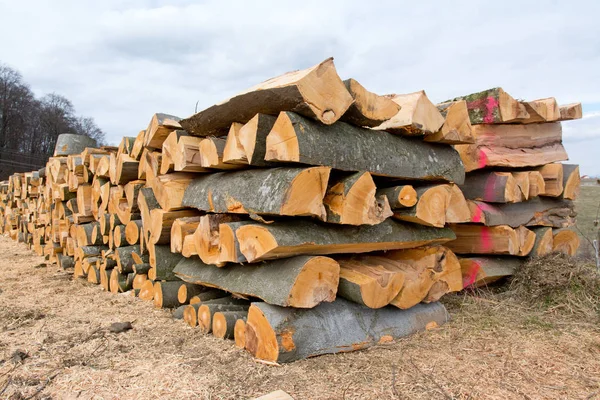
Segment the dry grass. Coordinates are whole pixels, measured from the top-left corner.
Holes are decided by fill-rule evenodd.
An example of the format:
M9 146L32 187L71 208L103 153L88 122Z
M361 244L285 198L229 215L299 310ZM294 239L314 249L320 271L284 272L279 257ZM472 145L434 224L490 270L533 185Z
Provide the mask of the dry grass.
M271 367L256 363L244 352L238 350L229 342L202 335L181 322L171 320L169 311L153 309L151 305L130 297L102 292L99 287L73 280L54 266L31 268L43 262L24 247L5 238L0 238L1 269L0 286L0 398L110 399L115 398L140 399L160 398L169 399L244 399L281 389L298 399L529 399L600 398L600 334L597 323L581 316L525 303L502 292L482 291L477 293L448 296L444 300L454 320L442 327L390 344L359 352L318 357L279 367ZM108 333L107 326L117 321L133 321L134 330L119 334Z

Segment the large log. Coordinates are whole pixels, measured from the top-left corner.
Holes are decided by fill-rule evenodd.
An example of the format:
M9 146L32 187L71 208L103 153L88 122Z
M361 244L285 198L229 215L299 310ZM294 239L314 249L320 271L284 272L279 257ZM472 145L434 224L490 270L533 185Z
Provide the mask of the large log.
M370 309L343 299L338 299L332 303L325 303L311 310L299 310L274 306L264 303L252 303L248 315L245 334L246 349L256 358L272 362L289 362L319 355L359 350L381 343L407 336L430 327L444 324L449 318L444 306L438 303L421 304L407 310L399 310L395 308Z
M154 280L163 280L167 281L178 280L173 271L182 258L181 254L171 253L169 245L156 245L148 247L149 253L149 262L152 267L148 272L148 278Z
M520 103L502 89L498 87L475 93L455 98L451 101L465 100L467 104L471 124L496 124L512 121L529 117L524 105Z
M338 225L334 226L316 222L301 220L276 222L267 225L259 224L250 224L239 227L236 232L236 236L240 244L240 250L249 262L253 262L302 254L318 254L359 253L382 250L404 249L429 244L439 244L454 239L454 234L447 228L434 228L405 223L388 219L376 226L364 225L359 227Z
M514 274L515 270L520 267L522 263L521 259L513 257L476 257L472 258L459 258L460 262L463 279L463 285L465 288L470 287L482 287Z
M192 173L171 173L173 174L162 175L148 181L148 186L152 188L155 197L163 210L168 211L178 210L185 207L182 202L186 189L197 175Z
M187 188L183 197L182 206L196 208L207 212L222 213L255 214L298 216L313 216L324 219L326 215L323 204L323 200L329 175L329 168L317 167L308 169L294 168L280 168L219 173L212 174L194 179Z
M563 170L563 189L562 198L571 200L575 200L578 196L580 191L580 185L581 181L579 167L578 165L568 164L562 164Z
M207 264L220 264L220 224L228 222L240 221L243 216L231 214L208 214L200 217L199 223L194 235L194 242L197 253L201 260ZM233 241L235 237L233 232L228 239ZM237 257L236 260L225 260L237 262Z
M96 140L88 136L76 134L63 133L63 134L58 135L55 146L54 157L61 156L65 156L69 155L82 153L86 148L93 148L98 147Z
M311 308L322 302L330 302L335 299L339 278L339 265L333 259L326 257L299 256L291 259L277 260L262 264L242 267L235 265L229 265L222 268L206 265L201 260L183 258L175 268L174 273L183 281L221 289L230 292L259 298L269 303L288 307L305 308Z
M399 111L393 117L373 129L384 130L396 134L411 136L420 136L432 134L438 131L444 123L444 118L435 105L429 100L424 91L415 92L415 93L396 95L389 95L391 99L400 106Z
M150 148L161 149L163 143L171 132L177 129L181 129L180 118L172 115L162 113L158 113L153 115L148 127L145 132L145 146Z
M522 201L521 189L512 173L508 172L489 171L484 170L470 173L466 175L465 182L460 187L464 195L468 199L496 203L510 203ZM529 173L523 173L523 177L529 182Z
M443 180L462 183L464 179L464 170L458 154L450 146L427 143L373 130L358 127L342 122L329 126L322 125L291 112L281 112L267 139L267 150L265 158L268 161L291 162L313 165L321 165L352 172L365 171L375 175L407 179L434 180Z
M354 125L364 127L375 127L392 118L400 111L400 105L393 101L390 97L384 96L380 96L365 89L360 83L353 79L349 79L344 81L346 88L352 96L354 101L340 120Z
M548 164L543 166L538 169L544 180L544 186L545 190L538 194L542 196L559 197L563 192L563 164L557 163L552 164Z
M368 172L359 172L336 179L330 180L328 189L323 202L327 211L327 222L351 225L375 225L380 223L387 218L393 215L388 202L388 198L384 195L376 195L377 188L371 176Z
M553 231L553 244L552 251L556 252L560 252L569 256L575 256L580 245L580 240L579 236L575 230L571 229L557 229Z
M476 140L475 144L456 145L455 148L459 153L467 172L488 167L507 167L511 168L539 166L554 162L567 160L568 156L561 142L562 138L562 130L559 122L524 125L501 124L495 125L473 125L473 133Z
M178 218L193 217L199 218L200 214L197 210L187 209L172 211L167 211L163 209L153 209L150 214L150 231L149 242L153 244L169 244L171 240L171 230L174 223Z
M553 251L553 236L551 227L535 227L537 228L530 229L535 233L536 237L534 245L529 255L533 257L538 257L543 256L549 254Z
M254 223L253 221L234 221L236 222L226 223L224 222L219 225L218 236L218 249L219 253L215 263L214 264L218 266L224 266L227 262L238 263L245 263L247 260L241 251L239 241L236 234L237 230L242 226Z
M258 113L276 115L281 111L294 111L325 124L331 124L338 120L346 111L353 101L352 97L337 74L332 57L315 66L301 71L294 71L266 81L248 90L198 113L180 122L182 127L191 134L199 136L222 135L226 133L232 122L246 123Z
M520 119L514 122L522 124L549 122L557 121L560 117L560 112L558 104L555 98L551 97L530 101L522 102L529 116L529 117Z
M492 204L476 201L469 201L469 206L471 209L471 221L475 223L482 223L487 226L508 225L514 228L522 225L527 226L549 226L560 228L571 226L574 222L575 214L573 201L543 197L538 197L525 202L518 203L498 204Z
M560 118L559 120L562 121L578 119L582 119L582 107L581 103L572 103L568 104L559 106Z
M243 165L233 165L236 164L244 164L242 163L231 163L228 161L224 161L227 159L225 150L227 146L227 140L220 137L208 137L201 140L199 145L200 159L200 165L205 168L209 168L219 170L231 170L243 168Z

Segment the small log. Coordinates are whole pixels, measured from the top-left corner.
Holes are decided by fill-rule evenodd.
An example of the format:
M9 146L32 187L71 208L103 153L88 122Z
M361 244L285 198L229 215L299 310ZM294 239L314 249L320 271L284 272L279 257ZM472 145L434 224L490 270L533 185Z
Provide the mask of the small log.
M116 166L115 175L111 177L111 183L118 185L123 185L127 183L138 179L138 172L139 162L132 157L125 154L121 154L116 160Z
M240 250L249 262L254 262L276 258L289 257L301 254L317 254L360 253L374 251L400 249L415 247L427 244L439 244L454 239L454 234L447 228L433 228L405 223L388 219L380 224L373 226L366 225L358 227L338 225L334 226L326 225L304 220L275 222L268 225L250 224L239 227L236 232L236 236L240 243Z
M569 229L558 229L553 231L553 245L552 252L559 252L565 254L569 256L575 256L580 245L580 240L579 236L575 230Z
M198 316L197 312L199 308L202 305L199 303L196 303L185 306L183 313L183 319L186 324L193 328L195 328L198 324Z
M173 311L172 315L173 319L177 319L181 320L184 319L184 311L187 306L188 305L181 305Z
M559 121L564 121L578 119L582 119L582 107L581 103L570 103L572 104L563 105L559 106L560 117Z
M227 163L234 163L238 164L243 163L258 167L273 166L274 163L265 161L266 145L266 138L276 122L277 118L274 116L263 114L257 114L252 119L242 126L238 133L238 140L243 149L243 157L239 159L228 159L224 158L223 161Z
M434 142L448 144L465 144L474 143L475 139L472 133L472 129L466 103L464 100L439 104L436 106L444 118L444 123L440 129L436 132L425 136L424 140L427 142Z
M429 100L424 91L420 91L414 93L390 96L392 100L401 107L395 116L373 129L380 130L384 130L395 134L411 136L420 136L432 134L438 131L444 125L444 118L436 106Z
M189 236L194 234L197 229L200 222L201 216L193 216L189 217L184 217L175 219L171 225L170 240L171 252L176 253L181 253L182 251L185 237Z
M522 203L502 204L492 204L475 201L469 201L469 206L471 209L471 221L477 223L482 223L487 226L508 225L514 228L522 225L527 226L550 226L558 228L571 226L574 222L575 213L573 203L569 200L565 200L543 197L538 197Z
M180 118L172 115L162 113L154 114L145 133L145 146L150 148L161 149L163 144L170 132L177 129L181 129Z
M225 162L226 155L225 151L227 140L223 138L215 137L208 137L200 141L199 147L200 157L200 165L205 168L210 168L220 170L229 170L243 168L238 165L233 165L233 163Z
M342 117L341 120L354 125L364 127L375 127L392 118L400 111L400 105L395 102L390 98L385 96L380 96L374 93L367 91L360 83L353 79L349 79L344 81L347 90L353 97L354 101Z
M387 188L378 189L376 193L376 197L380 197L381 195L385 195L388 199L389 204L392 209L405 208L414 206L417 202L418 196L416 191L413 186L409 185L400 185Z
M102 245L102 237L98 235L94 238L92 234L93 234L95 228L99 230L99 223L95 222L79 225L78 225L76 229L76 239L79 246L97 246Z
M181 204L186 207L192 207L204 211L218 213L229 213L300 216L313 216L324 219L325 215L323 200L329 175L329 168L316 167L307 169L295 168L279 168L250 171L241 171L210 174L193 180L187 188ZM257 190L247 190L248 187L257 188Z
M513 275L516 269L520 267L522 263L521 259L512 257L478 257L474 258L459 258L463 279L463 286L466 288L475 288L485 286L499 280Z
M213 254L211 251L209 260L216 260L212 263L220 267L225 265L229 262L236 263L243 263L247 262L245 256L241 253L239 241L236 235L236 232L239 227L253 223L253 221L239 221L228 223L224 222L219 225L218 236L214 239L218 240L218 255L216 259L213 258ZM214 245L211 249L214 249Z
M215 337L223 339L234 339L235 333L235 327L238 320L244 321L247 317L247 311L219 311L214 313L212 321L212 332Z
M149 263L136 263L133 265L133 269L136 274L147 274L152 267L151 266Z
M458 238L445 245L457 254L481 254L504 255L516 255L523 256L528 255L535 243L535 233L524 227L520 227L516 229L506 225L502 225L490 227L480 225L460 224L451 224L450 227Z
M538 169L544 180L545 186L545 190L538 194L542 196L559 197L563 192L563 164L556 163L554 164L548 164Z
M235 345L237 348L244 349L246 343L245 339L246 321L245 319L238 319L235 324L234 327L234 339Z
M182 283L175 281L170 281L164 282L158 281L154 283L154 297L153 299L155 308L174 308L179 306L180 304L178 300L178 290Z
M199 211L192 209L188 209L169 211L162 209L155 209L150 212L150 222L149 220L150 232L149 241L153 244L169 244L171 240L171 233L172 227L176 220L183 218L188 218L192 217L198 219L200 215Z
M562 130L559 122L538 124L522 125L501 124L497 125L473 125L473 133L476 140L474 144L458 145L454 146L463 161L466 172L489 167L506 167L511 168L540 166L554 162L567 160L568 156L561 142L562 138Z
M380 223L387 218L393 215L389 205L388 198L384 195L376 195L376 186L371 176L368 172L359 172L338 179L330 180L328 188L323 202L327 212L327 222L350 225L375 225Z
M498 87L475 93L455 98L451 101L466 100L471 124L497 124L509 122L529 117L524 105L520 103L502 89Z
M148 279L147 274L137 273L136 271L132 284L132 288L138 290L142 288L144 284Z
M562 164L563 170L563 188L562 198L571 200L575 200L578 196L580 191L580 185L581 181L579 167L578 165L568 164Z
M445 218L447 223L463 223L471 221L471 214L469 205L462 191L458 185L454 184L449 184L450 195L449 202L446 212Z
M209 290L211 290L203 286L184 282L180 284L178 291L178 300L180 304L184 304L188 303L191 298Z
M127 223L125 227L125 239L129 245L134 245L139 243L140 239L140 228L141 230L143 225L141 220L135 220Z
M115 247L120 247L125 246L127 245L126 238L125 225L118 225L114 228L113 233L113 239Z
M62 254L58 254L57 257L57 263L60 268L64 270L71 269L73 269L75 265L75 262L73 257L67 256Z
M64 133L57 136L56 143L54 153L54 157L61 156L65 156L82 153L86 148L93 148L98 147L96 140L84 135Z
M138 295L140 299L148 301L152 301L154 298L154 283L153 281L148 279L143 284Z
M145 143L145 130L141 130L136 137L130 152L130 155L135 159L139 161L140 160Z
M239 133L244 124L235 122L230 125L227 137L225 146L223 150L222 157L224 163L226 159L228 164L239 164L244 165L248 163L244 160L245 156L245 152L243 147L239 139Z
M406 179L433 180L443 180L462 183L464 179L464 170L460 163L458 154L449 146L427 143L355 126L342 122L329 126L322 125L291 112L281 112L267 139L267 149L265 160L283 162L325 166L352 172L365 171L375 175Z
M115 249L115 259L117 263L117 267L118 271L124 274L134 272L138 273L138 271L135 271L133 267L136 263L133 256L134 253L138 253L140 250L139 246L135 245L136 246L131 246L119 247ZM139 273L144 273L144 271L140 271Z
M274 261L256 266L247 266L241 267L232 265L221 268L206 265L199 260L183 258L173 271L183 281L221 289L230 292L260 298L272 304L301 308L311 308L324 301L334 301L337 290L339 275L339 264L330 258L322 257L299 256L294 258Z
M247 312L249 305L241 306L243 305L217 304L205 304L207 303L201 305L198 309L198 326L201 332L206 334L211 333L212 329L212 322L213 316L215 312L234 311L240 313Z
M180 121L182 127L191 134L199 136L219 136L226 134L232 122L246 123L259 112L266 114L275 115L284 110L292 110L308 117L313 118L325 124L331 124L338 120L345 112L353 101L352 97L337 74L332 57L315 66L301 71L294 71L266 81L236 96Z
M166 245L157 245L155 246L149 247L150 252L149 253L149 261L152 267L152 268L148 273L148 277L153 280L161 280L170 281L178 279L173 272L173 270L178 263L183 258L180 254L170 253L170 246Z
M525 200L539 196L541 193L545 192L545 182L543 177L539 171L527 171L528 179L528 190L529 190L528 194L523 193L522 198ZM513 176L517 176L521 173L513 173Z
M552 98L547 98L524 102L522 103L530 117L520 119L514 122L521 124L537 123L558 121L560 117L560 112L558 104L555 98L551 97Z
M530 229L535 233L536 237L534 245L529 255L533 257L540 257L552 253L553 249L553 239L552 228L548 227L538 227Z
M181 209L185 207L182 202L186 189L197 175L188 173L175 173L158 176L154 179L148 181L149 185L152 189L155 197L158 203L164 211L172 211Z
M121 273L115 268L111 271L109 284L110 292L115 293L123 293L128 291L132 289L132 283L133 279L129 279L129 274L126 275Z
M245 334L246 348L254 357L265 361L283 363L320 355L363 349L381 343L407 336L426 329L430 326L440 326L448 320L448 315L443 305L436 303L419 305L407 310L400 310L393 308L370 309L343 299L339 299L332 303L325 303L312 310L299 310L274 306L264 303L252 303L248 315Z
M416 206L394 210L394 218L400 220L415 223L422 225L437 227L443 227L446 223L446 214L450 203L451 191L450 185L432 185L415 188L418 200Z
M466 175L465 182L460 188L467 199L496 203L512 203L522 201L521 189L512 173L508 172L489 171L484 170L470 173ZM522 172L522 176L529 182L529 172ZM527 195L530 193L528 189Z

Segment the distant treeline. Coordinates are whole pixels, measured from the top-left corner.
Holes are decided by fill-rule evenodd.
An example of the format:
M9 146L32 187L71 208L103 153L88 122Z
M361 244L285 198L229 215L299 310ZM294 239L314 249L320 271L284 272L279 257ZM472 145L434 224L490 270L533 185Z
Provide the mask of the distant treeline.
M53 154L55 143L59 133L75 133L89 136L97 140L99 144L105 144L105 134L95 123L92 117L77 116L70 100L56 93L49 93L37 99L34 94L19 72L5 65L0 62L0 180L4 180L12 173L38 169L45 165L47 158Z

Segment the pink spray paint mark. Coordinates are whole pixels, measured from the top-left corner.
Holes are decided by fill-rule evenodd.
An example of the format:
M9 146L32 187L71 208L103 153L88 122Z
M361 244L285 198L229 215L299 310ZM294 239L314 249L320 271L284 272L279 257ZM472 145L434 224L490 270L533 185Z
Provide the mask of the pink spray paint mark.
M483 148L480 148L478 152L478 167L479 169L484 168L486 167L488 162L488 158Z
M492 239L488 227L482 227L481 236L482 249L484 253L488 253L493 248Z
M463 288L465 288L473 284L476 280L476 278L480 269L480 265L476 263L473 263L472 266L471 270L464 276L463 277Z
M477 223L482 222L482 211L480 207L478 205L474 212L472 218L472 222L476 222Z
M489 97L488 97L485 105L486 109L486 113L484 117L484 122L487 123L493 123L494 121L494 111L499 105L499 103L497 99L491 96Z

